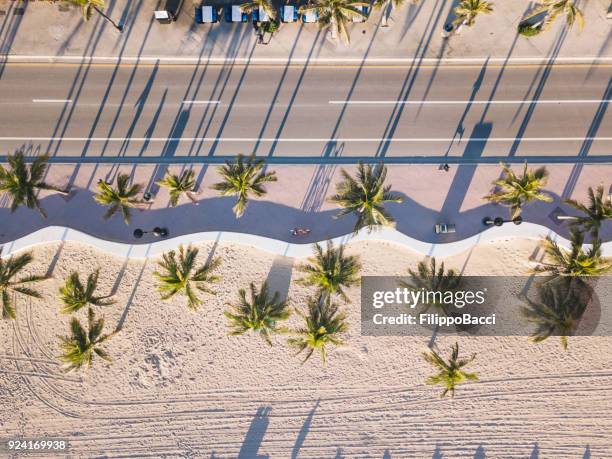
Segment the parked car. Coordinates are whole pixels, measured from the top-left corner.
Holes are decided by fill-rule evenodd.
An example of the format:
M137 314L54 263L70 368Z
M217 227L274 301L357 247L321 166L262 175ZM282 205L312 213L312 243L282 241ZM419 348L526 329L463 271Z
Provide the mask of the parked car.
M435 233L438 234L454 233L456 232L456 228L455 224L447 224L441 223L435 225Z
M318 20L318 14L316 10L309 10L302 13L302 22L305 23L316 23Z
M284 5L280 7L280 17L282 22L289 23L298 21L298 8L294 5Z
M355 15L352 19L352 22L358 22L356 23L365 22L369 13L369 7L362 6L358 6L354 8L361 12L366 16L364 17Z
M183 4L183 0L166 0L165 4L163 9L154 11L154 17L159 23L166 24L173 22L177 19Z
M244 23L248 22L248 14L242 11L239 5L227 5L225 8L225 21L231 23L241 22Z
M253 22L269 22L270 18L268 14L263 8L259 7L258 9L253 9L252 14Z
M195 8L195 18L196 22L201 24L206 23L217 23L219 20L218 11L216 7L209 5L204 5Z

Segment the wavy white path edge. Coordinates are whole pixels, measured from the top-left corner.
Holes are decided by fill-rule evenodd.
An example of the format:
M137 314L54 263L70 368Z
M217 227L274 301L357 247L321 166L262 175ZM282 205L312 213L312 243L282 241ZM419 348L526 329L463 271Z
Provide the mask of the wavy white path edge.
M49 226L11 242L5 243L0 249L0 256L4 258L19 251L25 250L41 244L66 241L84 243L122 258L141 259L158 256L183 244L195 244L209 241L226 242L250 246L279 255L295 258L302 258L312 254L312 243L291 243L256 235L223 231L213 232L202 232L161 240L146 244L133 244L114 242L98 238L76 230L60 226ZM393 229L383 229L370 233L362 231L356 235L350 234L334 238L334 243L341 243L367 241L380 241L398 244L423 255L443 258L464 252L481 243L511 238L539 239L550 236L563 246L569 248L570 242L545 226L525 222L521 225L507 225L489 228L478 234L460 241L445 243L428 243L410 237ZM612 241L602 244L602 254L607 257L612 256Z

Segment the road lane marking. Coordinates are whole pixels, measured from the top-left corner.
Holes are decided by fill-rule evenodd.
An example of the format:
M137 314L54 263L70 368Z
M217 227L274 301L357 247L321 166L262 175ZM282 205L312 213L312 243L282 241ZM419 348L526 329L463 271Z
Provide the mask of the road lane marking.
M322 138L259 138L255 137L247 138L217 137L62 137L0 137L0 141L37 142L87 142L123 142L127 141L136 142L212 142L271 142L296 143L339 142L363 143L382 142L413 143L457 142L457 137L439 138ZM479 142L572 142L595 141L612 141L612 137L492 137L467 137L458 143Z
M213 105L220 104L220 100L184 100L183 99L182 104L193 105Z
M472 101L468 100L451 100L445 101L441 100L409 101L404 101L382 100L378 101L360 100L329 100L327 104L334 105L467 105L471 104L480 105L496 105L542 104L558 105L567 104L603 104L612 103L612 99L604 99L600 100L592 99L578 100L580 99L570 100L542 100L533 99L529 100L476 100Z
M32 99L32 102L35 103L72 103L72 100L70 99Z

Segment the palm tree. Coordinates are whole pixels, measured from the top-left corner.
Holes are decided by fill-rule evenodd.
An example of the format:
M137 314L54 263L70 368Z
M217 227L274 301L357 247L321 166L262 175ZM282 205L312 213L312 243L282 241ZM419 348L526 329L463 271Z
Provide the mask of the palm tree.
M315 10L318 16L318 21L321 28L330 27L331 38L335 40L339 36L347 46L350 42L350 38L348 30L348 24L355 17L365 18L367 16L358 8L364 8L370 6L369 2L354 0L315 0L299 8L301 13Z
M580 289L578 285L558 278L554 283L549 282L540 287L540 301L534 301L525 297L527 306L521 308L521 312L528 321L536 325L536 329L531 336L531 340L536 343L541 342L552 336L559 336L562 347L567 350L569 336L573 334L586 308L587 302L582 300L577 293Z
M123 32L123 25L118 24L103 12L103 10L105 7L105 0L66 0L72 4L81 7L82 11L83 19L88 22L92 16L94 11L101 15L105 19L111 23L119 32ZM56 1L54 0L47 0L50 1Z
M196 310L203 302L198 296L196 290L214 295L217 294L207 286L219 280L218 276L212 274L212 271L216 269L220 263L220 258L216 257L203 265L196 267L196 260L199 250L190 246L185 249L181 244L178 251L178 259L175 250L163 254L163 259L157 263L165 272L154 272L154 276L158 279L159 282L157 290L161 295L162 300L167 300L180 293L187 297L187 305L191 310Z
M345 256L343 244L336 248L331 240L328 240L325 252L320 244L317 243L313 245L314 253L314 257L310 257L307 264L302 264L297 267L298 271L307 274L304 278L297 280L297 283L308 286L316 286L318 290L318 295L327 297L332 295L337 294L346 302L351 302L342 288L348 288L354 285L358 285L360 281L359 272L361 268L361 264L357 256Z
M528 169L528 165L525 161L523 175L518 177L510 167L502 162L503 173L501 178L493 182L493 186L500 188L483 198L488 201L501 204L510 207L512 220L519 216L524 205L537 200L547 202L552 202L553 198L546 193L540 192L547 182L548 172L544 166L535 170Z
M472 27L475 23L476 17L480 14L489 14L493 12L493 4L490 2L482 0L462 0L457 7L454 8L454 12L457 18L453 22L455 26L467 25L468 27Z
M382 16L381 27L388 27L388 20L390 17L394 8L400 8L408 1L415 3L419 0L374 0L372 4L374 8L378 9L383 11Z
M71 313L76 312L87 305L98 306L106 306L114 304L116 302L108 299L111 296L99 296L95 295L98 283L99 273L100 269L96 269L93 273L89 274L85 285L82 284L78 272L72 272L66 280L64 285L60 287L59 291L61 300L64 306L60 311L62 313Z
M267 193L263 185L268 182L274 182L277 180L275 172L263 172L264 160L256 160L253 154L245 163L242 155L238 155L234 163L226 162L227 164L218 168L219 174L223 177L224 181L213 185L212 188L218 191L224 196L237 196L237 201L233 209L237 219L243 215L247 205L249 194L253 194L259 198Z
M168 188L170 196L170 203L172 207L176 207L181 196L184 195L194 204L199 205L193 194L196 184L194 178L195 174L193 170L184 170L180 176L174 175L168 171L164 179L157 182L157 185Z
M99 346L115 334L102 334L104 326L104 318L95 321L94 311L90 308L88 310L88 331L86 331L76 317L72 318L70 324L70 336L60 337L63 354L59 356L60 360L65 363L65 370L68 371L80 370L85 364L89 369L92 365L94 354L109 362L111 361L108 353Z
M262 9L269 17L272 21L276 20L277 16L277 12L271 0L250 0L240 5L240 9L245 13L249 14L256 10Z
M31 275L16 279L16 276L21 272L33 261L33 257L31 253L26 253L15 257L13 256L7 259L0 258L0 294L2 298L2 319L16 319L16 314L15 309L10 295L15 293L24 295L35 298L42 298L42 294L22 284L29 284L48 279L48 276L39 276Z
M384 186L387 170L382 162L375 169L370 165L365 165L360 162L358 166L357 177L353 179L344 169L340 170L344 180L337 185L336 194L330 198L330 202L335 203L343 208L335 218L339 218L351 213L357 214L357 221L354 228L355 233L367 226L369 233L378 225L393 226L394 220L384 207L384 203L401 203L404 199L391 193L391 185Z
M445 387L440 396L443 397L450 392L451 397L454 397L456 385L471 380L478 380L477 373L468 373L462 369L475 359L475 353L469 359L459 359L459 347L457 342L452 347L451 355L448 364L436 351L423 352L424 359L437 369L438 373L427 378L426 383L430 385L441 385Z
M400 286L416 291L424 290L428 292L441 292L442 296L447 292L451 292L456 290L460 287L462 279L462 275L453 269L445 270L444 262L437 266L436 259L432 257L429 261L429 267L426 260L419 262L415 271L409 268L408 271L410 277L410 281L401 281ZM441 309L445 314L448 313L447 309L447 305L443 300L439 302L437 301L427 303L421 312L425 313L431 306Z
M23 152L18 152L14 155L9 155L7 159L10 169L7 169L0 164L0 193L8 193L11 199L11 212L14 212L19 206L24 205L31 209L37 209L44 218L47 216L36 195L38 190L50 190L65 195L69 192L46 183L43 179L46 173L47 167L48 155L41 155L36 158L29 167L26 165Z
M565 199L566 203L585 214L585 216L577 217L573 218L572 226L576 228L582 228L583 231L591 232L594 239L598 239L599 232L602 222L608 219L612 219L612 200L604 197L604 187L599 185L595 193L590 186L588 191L589 197L589 202L588 206L571 199Z
M569 277L598 276L612 271L612 262L601 256L601 240L597 239L588 250L584 250L583 246L584 242L584 234L574 228L571 233L571 250L567 251L559 246L552 238L547 237L543 240L542 244L545 254L544 260L536 267L531 271L534 273L546 273L555 277Z
M109 184L101 180L98 183L98 193L93 197L97 202L105 206L110 206L103 218L108 219L113 216L116 212L121 211L126 224L129 224L131 216L131 209L139 206L143 204L142 200L135 198L142 191L142 185L138 184L129 185L129 175L125 174L119 174L117 178L117 189L114 188Z
M325 365L327 357L326 345L330 344L332 345L339 346L344 344L340 335L348 330L345 312L339 312L337 305L333 303L329 297L320 297L317 299L311 297L308 301L308 314L305 315L299 311L296 312L304 319L304 326L294 331L295 337L289 339L287 344L297 349L297 355L306 350L306 355L302 363L305 363L312 355L315 350L319 351L322 360Z
M543 30L548 29L555 21L559 15L565 15L567 26L571 28L577 21L580 32L584 27L584 17L582 11L578 8L573 0L544 0L529 12L523 19L523 22L545 13L546 15L542 29Z
M279 291L270 296L267 282L264 282L258 292L254 283L250 283L250 300L247 299L245 289L240 289L238 293L239 299L238 304L228 304L232 308L224 313L229 320L231 329L230 335L241 335L251 330L260 335L271 347L272 343L270 337L271 334L280 332L285 330L278 327L278 322L289 318L290 314L288 307L287 300L280 300L280 296Z

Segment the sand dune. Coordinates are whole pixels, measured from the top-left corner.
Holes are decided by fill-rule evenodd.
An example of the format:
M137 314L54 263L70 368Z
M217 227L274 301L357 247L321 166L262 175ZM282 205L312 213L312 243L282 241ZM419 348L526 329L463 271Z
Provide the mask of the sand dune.
M536 346L523 337L459 337L462 352L478 354L473 366L482 380L459 387L455 399L438 399L439 390L423 384L431 369L420 357L430 338L360 337L359 288L350 289L348 345L332 351L326 368L315 357L302 366L278 337L272 349L255 336L228 337L223 313L225 303L234 299L238 288L268 279L274 289L288 294L294 306L301 306L311 290L293 283L296 261L239 245L201 245L202 261L213 251L223 259L217 297L208 297L199 312L189 312L180 298L162 303L154 290L155 259L127 262L78 243L38 246L33 272L53 271L53 279L39 286L46 294L45 300L18 301L18 320L0 322L0 424L4 435L69 437L74 457L116 457L331 458L335 457L410 458L553 458L612 457L612 338L574 337L565 353L554 339ZM57 335L66 334L69 317L60 314L55 294L63 279L75 268L86 274L97 266L101 268L100 292L116 291L117 304L103 309L109 330L122 323L124 328L105 346L115 360L110 366L98 360L89 372L64 374L55 357L59 353ZM537 242L516 240L480 245L472 251L444 260L467 274L523 275ZM399 275L420 259L417 254L390 244L371 242L352 245L350 251L361 255L365 275ZM452 337L439 337L436 344L445 351L456 339Z

